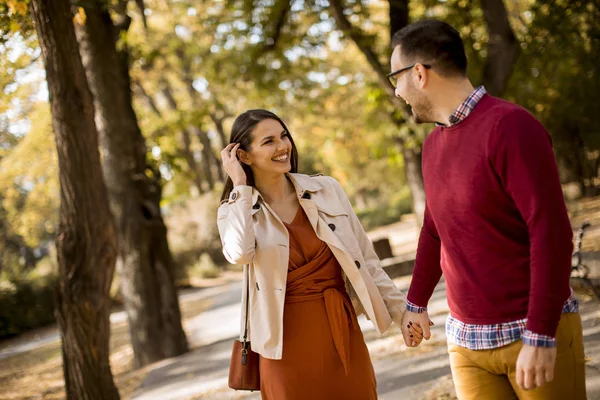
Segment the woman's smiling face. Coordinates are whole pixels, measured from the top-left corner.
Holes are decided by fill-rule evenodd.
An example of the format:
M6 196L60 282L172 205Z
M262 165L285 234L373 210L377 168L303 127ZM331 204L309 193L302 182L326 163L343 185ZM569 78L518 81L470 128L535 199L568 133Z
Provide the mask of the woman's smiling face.
M252 133L252 140L249 151L242 151L240 159L252 168L254 174L273 173L288 173L291 169L291 160L292 145L288 133L285 129L277 120L271 119L265 119L257 124Z

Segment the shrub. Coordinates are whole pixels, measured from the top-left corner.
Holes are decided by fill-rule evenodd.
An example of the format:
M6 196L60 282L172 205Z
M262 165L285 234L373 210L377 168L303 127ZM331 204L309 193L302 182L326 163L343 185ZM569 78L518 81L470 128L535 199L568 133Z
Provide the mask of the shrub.
M189 199L184 202L170 206L165 216L165 221L168 227L170 248L179 271L176 275L177 280L181 283L183 277L187 277L187 271L198 264L202 255L207 255L210 259L214 269L226 264L222 251L216 222L219 203L219 194L215 191L200 196L196 198Z
M53 273L43 277L30 277L22 278L12 281L0 281L0 339L9 338L25 331L50 324L55 321L54 312L54 295L57 281L57 277Z
M412 198L409 191L404 190L392 197L388 203L365 209L358 211L357 214L365 230L369 231L373 229L400 221L401 215L412 213Z

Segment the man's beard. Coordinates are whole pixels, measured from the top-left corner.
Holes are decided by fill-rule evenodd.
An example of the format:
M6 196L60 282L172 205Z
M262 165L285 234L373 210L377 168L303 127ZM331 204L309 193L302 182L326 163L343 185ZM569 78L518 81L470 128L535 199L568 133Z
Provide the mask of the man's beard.
M412 113L414 119L417 124L435 122L435 118L433 114L433 107L429 99L424 96L415 90L413 93L415 94L414 99L410 104Z
M435 119L433 115L431 103L427 100L423 99L424 100L410 107L415 121L418 124L428 123L435 122Z

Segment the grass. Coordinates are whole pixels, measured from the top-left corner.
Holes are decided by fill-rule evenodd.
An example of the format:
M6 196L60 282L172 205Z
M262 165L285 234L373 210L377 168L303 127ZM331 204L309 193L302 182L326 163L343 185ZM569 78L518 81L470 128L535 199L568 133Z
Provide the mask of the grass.
M39 399L60 400L65 399L60 340L40 348L5 359L1 361L0 376L0 398L4 400L35 400ZM133 392L138 388L148 372L149 368L133 369L133 354L127 322L122 322L111 325L110 352L110 362L114 380L122 399L130 398ZM208 305L207 301L193 301L182 304L182 312L183 320L190 319L205 311Z

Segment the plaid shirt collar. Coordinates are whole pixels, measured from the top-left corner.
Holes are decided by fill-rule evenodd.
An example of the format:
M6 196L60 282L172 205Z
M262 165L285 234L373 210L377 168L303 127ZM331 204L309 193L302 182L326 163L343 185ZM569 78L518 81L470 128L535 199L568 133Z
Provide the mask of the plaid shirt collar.
M449 125L439 124L441 123L436 123L437 126L448 127L456 124L466 119L481 99L486 93L484 86L479 86L471 93L463 103L458 106L458 107L454 112L449 118Z

